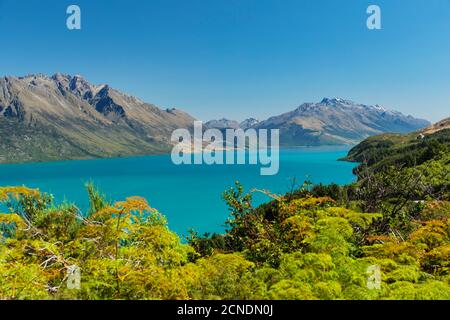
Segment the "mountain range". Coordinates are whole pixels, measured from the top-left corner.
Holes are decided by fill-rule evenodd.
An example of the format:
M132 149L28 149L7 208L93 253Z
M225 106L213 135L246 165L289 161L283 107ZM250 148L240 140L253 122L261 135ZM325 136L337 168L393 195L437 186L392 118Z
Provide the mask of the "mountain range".
M59 73L52 76L38 74L21 77L0 77L0 163L45 161L156 154L169 152L171 148L170 136L175 129L182 128L192 129L195 118L185 112L175 109L163 109L116 90L107 85L93 85L80 76L63 75ZM427 126L430 122L385 109L379 105L369 106L338 98L333 99L325 98L319 103L305 103L294 110L262 121L251 118L241 122L225 119L208 121L204 124L204 128L216 128L223 130L230 128L280 129L280 142L282 146L308 146L346 144L355 144L370 136L385 132L410 132Z
M429 121L415 118L409 115L407 116L399 112L390 110L378 105L366 105L339 98L324 98L320 103L304 103L294 110L268 119L260 122L254 119L246 120L240 124L236 121L224 119L216 121L210 121L205 124L209 127L215 127L222 130L228 126L233 129L237 127L244 129L250 128L259 129L280 129L280 145L285 146L352 145L356 144L368 137L387 132L407 133L430 125Z
M106 85L92 85L81 77L57 74L50 77L43 75L31 75L23 77L0 77L0 162L46 161L68 159L79 159L163 153L170 151L170 135L176 128L191 128L195 119L186 113L175 109L164 110L118 91Z

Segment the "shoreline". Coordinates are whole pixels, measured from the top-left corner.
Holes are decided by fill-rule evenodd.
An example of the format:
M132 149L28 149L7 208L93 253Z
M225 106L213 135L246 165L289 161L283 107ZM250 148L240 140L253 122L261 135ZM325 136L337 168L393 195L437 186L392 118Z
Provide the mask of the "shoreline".
M23 165L36 165L46 163L62 163L69 162L88 161L117 159L132 158L152 157L163 156L170 156L171 152L160 152L162 153L139 154L133 154L121 156L101 157L88 157L67 159L49 160L26 161L10 162L0 162L0 166ZM327 149L331 151L338 149L349 149L355 145L346 145L331 145L309 146L280 146L279 150L291 150L293 151L305 149L305 150L320 149ZM232 151L237 149L223 149L227 152ZM351 161L343 160L344 158L336 160L340 161L353 162ZM194 155L194 152L189 153Z

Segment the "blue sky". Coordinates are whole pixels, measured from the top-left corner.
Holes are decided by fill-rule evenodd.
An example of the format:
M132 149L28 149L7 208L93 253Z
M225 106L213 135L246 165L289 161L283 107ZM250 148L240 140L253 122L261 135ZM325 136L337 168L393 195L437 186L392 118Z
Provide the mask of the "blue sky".
M178 107L203 120L222 117L242 119L252 116L261 119L293 109L301 103L319 101L324 97L340 97L370 104L378 104L433 121L450 116L450 0L371 0L125 0L53 0L0 0L0 75L23 75L31 73L53 74L58 71L71 74L80 74L93 83L107 83L118 89L163 107ZM82 12L82 31L69 31L66 27L66 7L71 4L80 5ZM366 9L370 3L380 5L382 12L382 30L371 31L366 28Z

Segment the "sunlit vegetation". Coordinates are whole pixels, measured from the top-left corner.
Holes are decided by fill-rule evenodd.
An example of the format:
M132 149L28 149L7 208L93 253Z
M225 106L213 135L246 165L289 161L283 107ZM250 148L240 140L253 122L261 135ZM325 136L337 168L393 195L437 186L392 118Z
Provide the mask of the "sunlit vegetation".
M192 231L186 242L168 228L165 218L143 198L133 197L111 204L91 183L86 187L91 207L84 213L71 203L56 204L50 195L24 187L0 187L0 200L4 213L0 214L0 299L450 299L450 235L449 162L447 144L433 147L433 155L415 166L404 164L396 153L396 162L383 161L387 166L376 166L383 160L362 164L358 169L358 182L349 186L303 184L283 196L256 190L248 191L238 182L222 195L230 213L225 234L200 235ZM81 271L80 288L67 286L70 269L76 265ZM271 201L259 207L252 207L253 192L264 192ZM373 287L373 268L380 271L380 281Z
M333 198L309 196L288 201L286 196L275 199L280 215L273 219L268 219L251 210L250 197L239 185L223 194L232 209L228 232L221 236L202 238L193 234L189 244L183 244L177 235L168 229L164 217L149 205L144 199L135 197L113 204L102 202L94 189L88 188L92 206L87 215L82 215L73 204L55 205L47 195L25 188L1 188L0 195L12 212L0 215L0 298L5 299L449 299L450 223L450 201L434 201L424 204L422 212L412 223L409 233L376 233L377 223L383 218L381 213L362 213L338 206ZM367 288L367 268L373 264L381 267L382 280L380 290ZM67 288L68 267L77 265L81 270L81 286L79 290Z

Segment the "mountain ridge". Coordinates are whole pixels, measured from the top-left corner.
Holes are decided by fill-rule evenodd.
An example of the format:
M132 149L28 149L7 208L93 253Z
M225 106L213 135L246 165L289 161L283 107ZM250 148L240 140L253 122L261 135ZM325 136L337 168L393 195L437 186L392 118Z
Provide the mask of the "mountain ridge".
M255 123L245 128L264 129L280 129L280 145L285 146L308 146L341 144L346 145L354 145L368 137L387 132L407 133L430 125L429 121L415 118L410 115L405 115L397 111L393 111L378 105L367 105L340 98L324 98L318 103L304 103L293 110ZM217 129L225 130L225 123L233 123L233 130L239 122L222 118ZM208 121L209 127L214 122ZM244 129L241 125L237 126Z
M106 84L94 85L79 75L73 76L59 73L50 76L35 74L18 77L6 76L0 79L0 159L0 163L30 162L129 156L157 154L170 152L173 143L169 140L173 131L180 128L192 130L195 118L183 111L174 108L165 110L115 89ZM223 131L228 128L237 129L280 129L280 146L306 146L355 144L370 136L386 132L410 132L426 126L429 122L386 109L378 105L373 106L361 104L339 98L324 98L320 103L304 103L293 110L261 121L251 118L241 122L227 119L212 120L205 123L204 128L217 128Z
M171 147L170 136L173 130L180 128L191 128L195 119L185 112L175 109L164 110L114 89L107 85L93 85L79 76L64 75L59 73L50 77L43 75L30 75L23 77L0 77L0 131L2 138L0 142L0 162L20 162L99 158L164 153L169 151Z

